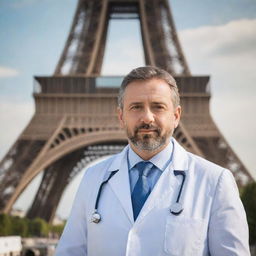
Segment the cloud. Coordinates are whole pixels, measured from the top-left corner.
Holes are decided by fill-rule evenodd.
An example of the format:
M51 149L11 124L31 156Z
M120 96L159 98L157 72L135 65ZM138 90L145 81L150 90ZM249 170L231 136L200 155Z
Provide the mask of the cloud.
M220 97L214 97L212 104L212 109L211 113L220 130L223 134L229 143L241 160L256 179L255 158L255 144L256 138L255 133L256 127L256 123L254 118L252 118L255 108L255 96L248 96L248 98L243 98L239 99L234 97L226 98L224 99Z
M207 74L211 76L211 88L212 92L211 109L211 113L218 126L231 145L252 172L256 164L252 142L256 142L256 136L255 132L256 126L256 119L251 117L256 109L256 86L255 88L256 74L255 70L256 62L256 19L242 19L236 20L220 26L206 26L193 29L180 31L179 35L182 45L184 51L193 74Z
M12 68L0 66L0 78L11 77L17 76L19 73L18 71Z
M223 55L228 55L230 56L236 54L241 54L243 55L252 52L256 53L256 47L255 49L256 41L256 19L251 20L249 19L243 19L241 20L233 21L221 27L217 27L215 33L219 34L221 45L220 43L216 44L216 48L215 51L213 50L212 54Z
M208 26L200 27L195 29L183 30L179 33L181 39L183 43L187 49L188 55L193 55L193 51L190 50L195 50L199 56L211 57L224 56L230 56L239 54L246 55L251 52L256 53L256 19L243 19L241 20L236 20L220 26Z
M236 87L236 89L253 90L256 88L252 83L256 78L256 72L254 71L256 64L256 19L250 20L245 19L233 21L221 26L212 26L202 27L195 29L180 31L180 38L189 63L193 73L210 73L215 81L216 78L216 89L221 89L222 92L229 91L230 87ZM219 88L217 84L222 85Z

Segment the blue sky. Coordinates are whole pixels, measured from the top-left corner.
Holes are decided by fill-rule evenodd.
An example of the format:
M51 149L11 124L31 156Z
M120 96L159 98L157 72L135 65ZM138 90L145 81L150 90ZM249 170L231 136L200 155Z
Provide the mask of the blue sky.
M256 171L255 149L256 135L256 121L254 112L256 108L256 89L255 85L256 77L256 0L250 0L190 0L172 0L171 5L172 11L182 46L193 74L200 74L211 75L211 87L212 91L211 112L214 120L230 144L250 171L255 175ZM0 123L0 158L2 158L32 117L34 110L34 104L32 96L33 84L33 75L52 75L57 62L66 41L76 6L76 0L0 0ZM109 31L109 38L103 68L103 74L126 74L133 66L143 65L143 57L138 26L137 22L112 22ZM63 217L67 215L66 206L63 202L58 211ZM67 190L66 194L72 194L76 185L72 184L72 190ZM78 183L79 178L73 183Z

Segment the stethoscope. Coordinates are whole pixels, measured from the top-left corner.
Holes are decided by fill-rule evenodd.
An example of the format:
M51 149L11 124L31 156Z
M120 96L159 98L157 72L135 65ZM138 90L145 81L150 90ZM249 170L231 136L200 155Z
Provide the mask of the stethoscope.
M98 223L101 221L101 216L99 212L98 211L98 206L102 191L103 186L119 171L117 170L107 173L107 174L104 178L99 188L96 199L95 204L94 211L92 215L91 221L97 224ZM185 171L178 170L174 170L174 175L176 176L180 175L182 176L182 180L178 195L175 203L171 205L170 209L170 213L177 216L178 215L183 211L183 207L181 203L180 204L180 199L182 192L184 184L186 177Z
M101 216L98 211L98 206L100 198L102 191L103 186L119 171L117 170L113 171L109 173L106 173L106 174L99 188L96 199L95 204L94 211L92 215L91 221L95 223L99 223L101 220Z

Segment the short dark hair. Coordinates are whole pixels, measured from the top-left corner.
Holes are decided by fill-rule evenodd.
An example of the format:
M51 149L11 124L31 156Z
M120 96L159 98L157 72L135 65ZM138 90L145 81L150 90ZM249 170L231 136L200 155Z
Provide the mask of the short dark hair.
M163 80L169 85L172 92L172 102L175 108L176 107L180 105L180 98L177 85L175 80L171 74L170 74L166 71L160 68L152 66L146 66L144 67L139 67L132 70L129 74L125 76L123 80L119 91L118 100L118 105L122 110L123 106L123 100L126 87L132 82L135 81L140 80L140 81L153 79L154 78Z

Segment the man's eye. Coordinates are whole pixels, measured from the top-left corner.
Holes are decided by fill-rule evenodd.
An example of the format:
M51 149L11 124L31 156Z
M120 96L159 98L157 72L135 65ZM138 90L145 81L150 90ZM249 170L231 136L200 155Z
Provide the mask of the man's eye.
M164 109L164 106L160 105L155 105L154 108L159 110Z
M137 110L135 109L140 109L142 107L139 105L136 105L132 106L132 109Z

